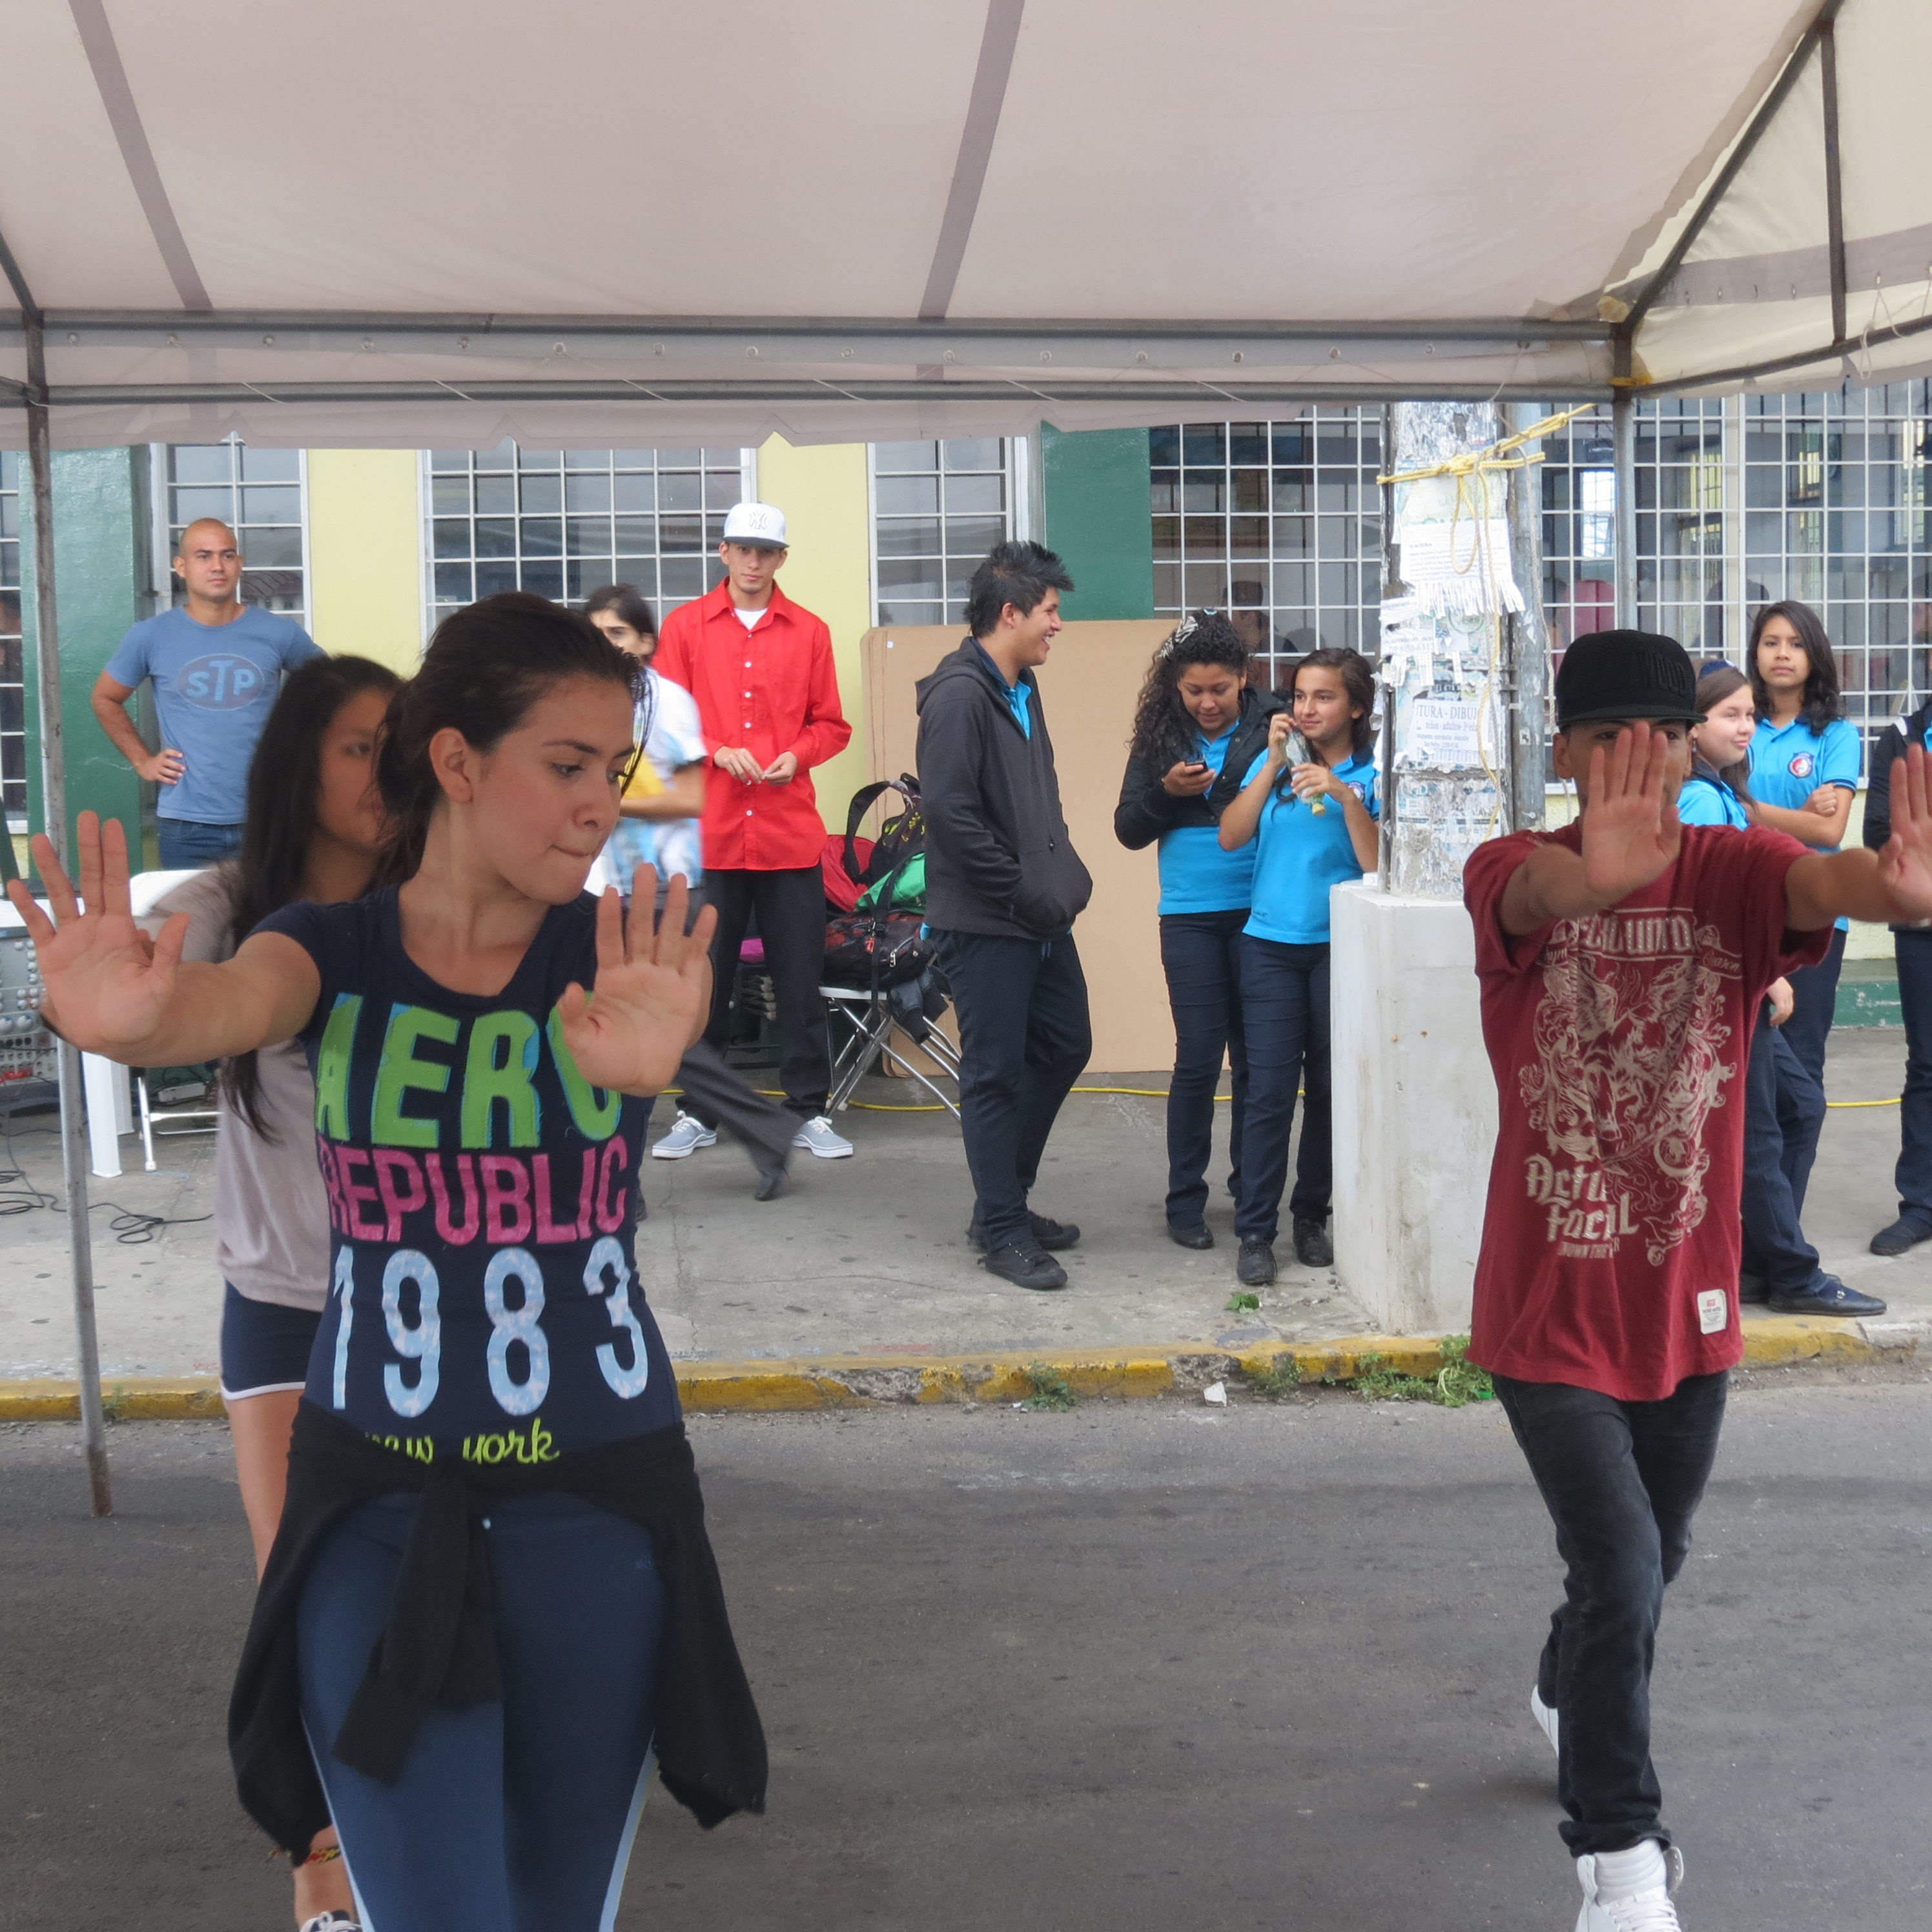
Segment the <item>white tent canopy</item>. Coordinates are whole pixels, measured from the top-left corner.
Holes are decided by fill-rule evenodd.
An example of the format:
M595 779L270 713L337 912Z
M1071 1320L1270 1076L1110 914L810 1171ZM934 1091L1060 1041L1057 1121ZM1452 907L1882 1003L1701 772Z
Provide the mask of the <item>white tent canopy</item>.
M271 445L638 444L988 434L1260 414L1320 395L1587 397L1611 386L1814 386L1932 367L1932 179L1917 92L1932 66L1932 10L1919 0L1630 0L1614 11L1534 0L1363 0L1343 8L1300 0L746 0L731 10L557 0L536 11L500 0L207 0L188 15L128 0L10 0L3 24L12 86L0 128L0 229L19 314L0 313L0 443L21 443L37 314L56 443L247 439Z

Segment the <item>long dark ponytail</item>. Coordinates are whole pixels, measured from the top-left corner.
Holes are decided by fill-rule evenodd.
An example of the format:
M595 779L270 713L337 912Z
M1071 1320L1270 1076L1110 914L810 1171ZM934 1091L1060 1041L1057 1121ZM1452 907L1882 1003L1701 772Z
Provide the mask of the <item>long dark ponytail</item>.
M490 751L555 684L576 676L609 682L631 694L636 665L585 616L530 592L506 591L453 612L436 627L416 675L398 692L389 707L376 754L376 778L388 816L388 836L375 883L385 885L404 882L419 868L430 821L445 796L428 753L436 733L452 728L478 751Z
M365 691L394 694L402 681L391 668L364 657L344 656L310 659L287 676L263 728L249 766L243 841L226 870L232 883L231 942L238 946L262 919L301 897L309 852L316 832L322 740L346 703ZM255 1132L266 1139L273 1136L261 1114L258 1056L252 1052L224 1061L219 1076L226 1097Z
M1189 667L1204 665L1226 669L1246 678L1252 661L1249 647L1228 619L1220 612L1203 610L1187 616L1156 652L1141 688L1130 745L1130 756L1146 761L1157 774L1193 754L1199 730L1180 700L1177 687L1181 673Z

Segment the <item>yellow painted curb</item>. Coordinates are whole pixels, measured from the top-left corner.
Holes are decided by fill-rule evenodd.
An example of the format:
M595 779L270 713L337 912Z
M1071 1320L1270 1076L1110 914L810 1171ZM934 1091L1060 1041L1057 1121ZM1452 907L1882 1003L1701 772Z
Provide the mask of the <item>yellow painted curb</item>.
M1059 1378L1076 1398L1132 1398L1192 1392L1217 1380L1250 1378L1293 1362L1303 1382L1350 1383L1371 1356L1401 1375L1431 1377L1443 1366L1440 1338L1368 1334L1297 1345L1279 1343L1235 1350L1199 1341L1112 1351L1013 1352L956 1357L862 1356L676 1364L679 1394L686 1409L707 1412L788 1412L952 1402L1022 1401L1035 1393L1031 1370ZM1745 1322L1744 1366L1763 1369L1813 1360L1852 1363L1899 1360L1901 1347L1880 1348L1852 1324L1766 1315ZM103 1382L104 1399L115 1419L208 1419L224 1414L214 1377L128 1377ZM79 1402L73 1382L43 1378L0 1382L0 1420L76 1420Z

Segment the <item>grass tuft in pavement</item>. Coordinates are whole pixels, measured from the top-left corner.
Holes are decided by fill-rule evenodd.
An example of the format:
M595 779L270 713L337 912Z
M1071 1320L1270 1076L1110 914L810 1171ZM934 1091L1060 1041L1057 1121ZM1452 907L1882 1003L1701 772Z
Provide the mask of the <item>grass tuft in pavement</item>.
M1493 1399L1495 1391L1487 1372L1466 1360L1467 1336L1444 1337L1442 1345L1443 1365L1434 1377L1416 1377L1395 1371L1385 1356L1372 1354L1362 1357L1354 1384L1354 1392L1365 1400L1402 1400L1426 1402L1452 1408Z
M1066 1411L1076 1407L1077 1399L1064 1374L1041 1363L1029 1364L1024 1372L1031 1392L1024 1404L1030 1410Z

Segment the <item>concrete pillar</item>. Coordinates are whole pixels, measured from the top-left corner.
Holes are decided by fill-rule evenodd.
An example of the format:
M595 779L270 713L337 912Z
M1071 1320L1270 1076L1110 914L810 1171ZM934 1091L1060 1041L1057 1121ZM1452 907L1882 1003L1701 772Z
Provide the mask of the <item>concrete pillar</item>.
M424 639L421 455L417 451L326 449L308 452L307 510L308 530L308 628L319 646L332 653L362 656L385 664L406 677L419 664Z
M1466 1334L1497 1110L1493 1079L1480 1036L1472 925L1460 902L1384 893L1367 880L1332 893L1331 1041L1335 1161L1334 1236L1340 1278L1383 1332Z

